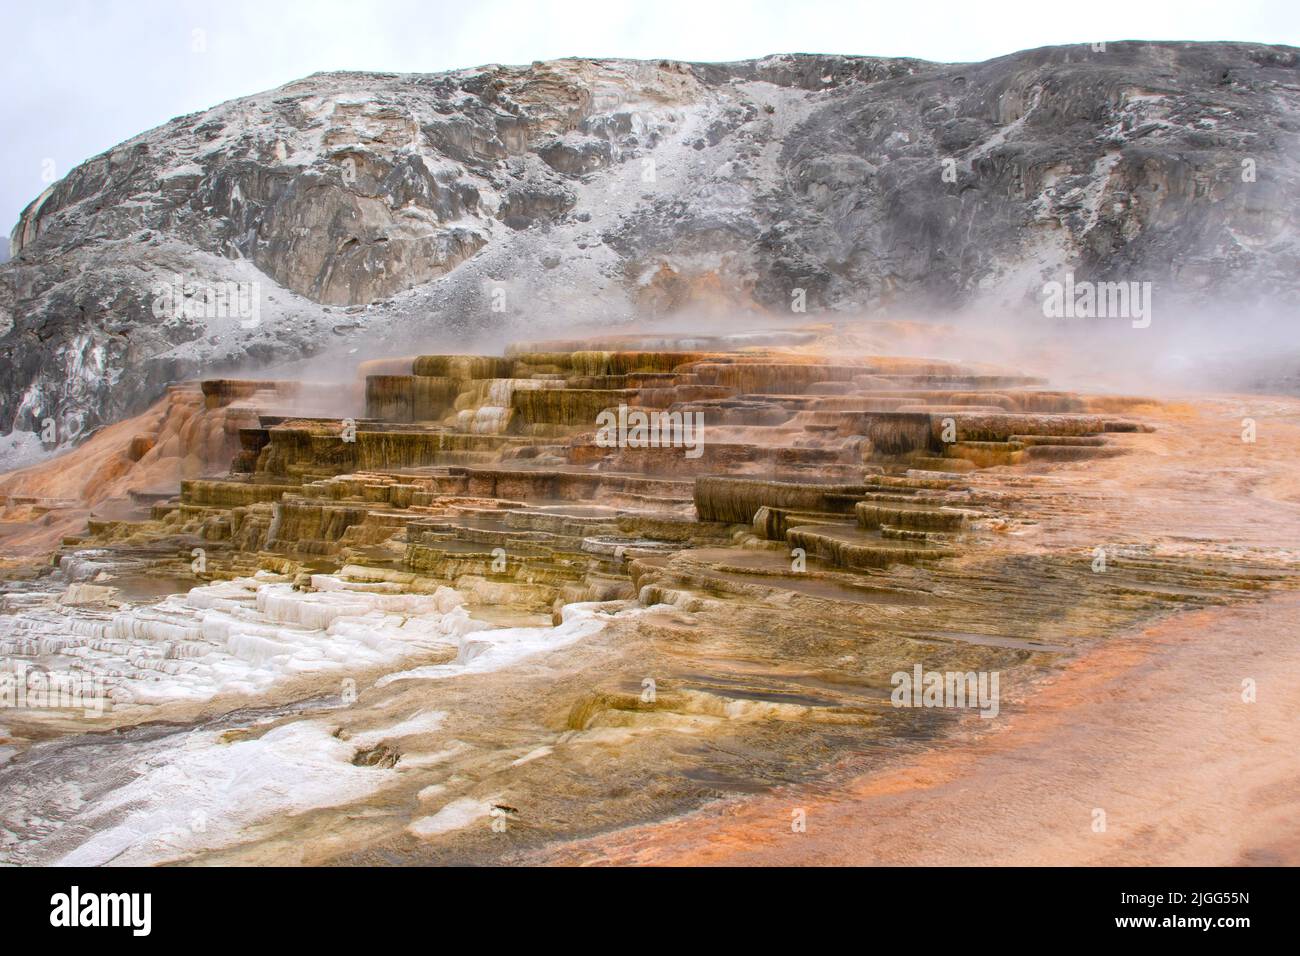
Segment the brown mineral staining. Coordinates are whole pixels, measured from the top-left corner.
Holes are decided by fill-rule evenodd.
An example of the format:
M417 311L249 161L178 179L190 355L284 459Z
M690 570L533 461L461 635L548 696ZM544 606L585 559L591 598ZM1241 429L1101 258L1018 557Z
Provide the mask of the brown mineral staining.
M1292 593L1245 608L1212 608L1170 619L1100 647L1067 665L994 734L956 742L858 774L846 765L817 787L786 786L765 794L716 803L694 814L546 849L525 857L529 863L600 865L889 865L1293 865L1300 857L1300 834L1291 728L1300 699L1300 660L1292 638L1300 624L1300 600ZM1247 706L1227 673L1268 677L1277 695ZM792 808L803 809L808 828L796 834L790 827ZM1096 807L1108 814L1104 833L1091 827Z
M533 858L568 861L810 860L776 835L792 804L830 815L844 805L902 828L906 820L880 801L902 793L928 819L971 803L961 792L931 793L970 772L995 787L997 760L1014 777L1016 751L1051 760L1045 741L1067 732L1069 708L1086 704L1087 660L1118 680L1152 652L1134 637L1161 620L1187 654L1167 666L1210 680L1213 662L1185 648L1180 614L1219 627L1229 605L1275 606L1296 583L1295 401L1277 399L1254 447L1238 440L1239 407L1228 400L1173 406L1141 398L1098 398L1047 389L1042 379L994 367L851 353L830 329L803 329L738 348L708 337L624 337L513 346L500 356L434 355L365 364L349 418L311 410L311 386L227 380L177 388L146 416L111 428L54 463L4 477L6 541L31 540L50 514L60 554L92 548L156 554L155 574L186 574L191 548L205 548L204 581L270 572L308 593L326 572L356 591L428 595L447 585L467 596L474 614L501 624L550 622L576 601L644 610L611 620L599 634L503 672L369 686L339 721L367 726L433 707L466 749L445 766L377 748L361 755L365 766L407 768L396 788L372 799L388 811L297 859L347 861L375 851L419 861L436 838L441 860L503 860L519 848L473 826L418 840L405 829L427 799L505 800L527 814ZM891 677L921 665L926 671L1000 673L1005 718L891 707ZM682 447L596 441L597 415L616 408L704 416L703 454L691 459ZM224 859L261 861L339 827L344 808L284 823ZM830 834L809 843L837 860L890 862L856 822L832 853ZM1033 701L1046 680L1057 715L1036 715ZM640 824L626 836L567 846L569 840ZM744 798L733 820L711 817L714 802ZM337 693L308 673L295 693ZM1169 712L1164 726L1190 728L1197 715ZM1099 767L1102 781L1122 778L1118 759ZM978 747L932 750L972 735Z

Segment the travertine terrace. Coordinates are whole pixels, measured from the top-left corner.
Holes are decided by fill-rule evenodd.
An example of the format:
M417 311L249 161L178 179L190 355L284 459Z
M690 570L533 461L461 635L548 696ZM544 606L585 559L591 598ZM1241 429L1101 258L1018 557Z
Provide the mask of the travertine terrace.
M68 556L90 547L174 543L187 564L190 546L204 549L202 577L215 580L271 569L310 592L312 571L330 563L344 580L421 592L445 584L490 603L549 613L576 601L639 600L647 604L692 602L677 575L694 568L707 589L865 587L896 565L938 573L940 558L987 553L1018 521L1012 493L977 477L990 466L1086 460L1123 453L1111 437L1145 429L1122 413L1126 400L1094 402L1046 388L1043 380L996 368L887 357L830 358L798 347L816 341L815 331L763 335L543 342L512 346L503 356L430 355L368 363L360 369L364 414L340 419L276 414L307 390L295 382L210 380L200 383L203 406L239 435L226 475L185 479L172 497L156 493L147 520L91 519L88 536L63 541ZM595 423L602 411L618 409L702 416L700 450L629 439L614 445L598 441ZM225 448L219 435L204 439L210 455ZM801 548L811 561L792 568L791 552Z
M834 350L827 325L740 334L631 336L515 344L500 355L423 355L363 363L352 387L221 379L174 387L150 427L186 409L171 449L179 487L130 488L133 463L159 460L154 434L124 436L103 465L118 495L57 548L54 571L6 595L0 649L6 659L98 676L113 702L95 726L116 727L142 748L163 746L145 730L160 719L214 734L213 766L164 761L186 786L121 769L121 788L143 787L125 823L98 805L52 809L38 825L26 816L48 793L52 752L11 768L19 789L4 826L22 840L4 851L18 861L277 860L501 859L559 841L682 812L737 793L818 779L833 763L906 754L955 728L965 714L890 707L891 674L912 670L1000 672L1008 709L1063 660L1162 615L1249 599L1294 582L1291 556L1259 545L1179 547L1114 536L1126 519L1078 476L1120 456L1140 460L1175 422L1148 399L1076 396L1013 369ZM599 415L620 408L702 421L700 449L598 440ZM203 789L205 776L222 778L237 748L256 768L234 780L279 794L241 818ZM58 713L12 719L10 745L21 750L72 728ZM227 814L224 827L176 828L174 801ZM6 503L13 522L67 505L15 494ZM355 409L337 418L303 414L313 406ZM313 749L315 764L286 759L295 747Z

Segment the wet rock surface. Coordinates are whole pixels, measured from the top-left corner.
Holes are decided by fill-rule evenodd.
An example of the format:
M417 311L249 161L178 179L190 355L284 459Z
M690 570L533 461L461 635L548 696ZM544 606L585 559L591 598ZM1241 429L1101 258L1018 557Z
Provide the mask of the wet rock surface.
M295 415L302 386L226 379L202 382L199 420L240 418L231 464L63 538L54 571L6 583L0 606L0 658L8 672L32 666L99 679L108 701L91 717L57 709L6 712L2 856L12 862L454 862L524 858L562 843L781 786L820 786L832 768L872 769L989 724L971 707L894 707L896 674L923 671L1001 675L1000 709L1014 714L1041 680L1077 656L1171 614L1256 601L1297 584L1293 505L1270 456L1253 460L1235 432L1236 408L1205 409L1230 424L1220 435L1175 406L1051 390L1040 377L991 366L825 349L836 331L821 325L762 336L522 342L494 356L428 355L360 369L351 416ZM601 434L602 412L635 428L634 411L702 423L702 431ZM1248 473L1262 491L1245 523L1234 491ZM1269 419L1284 442L1294 402ZM74 752L95 746L94 781ZM87 728L118 730L116 750ZM33 501L8 502L25 521ZM177 582L150 595L147 580Z

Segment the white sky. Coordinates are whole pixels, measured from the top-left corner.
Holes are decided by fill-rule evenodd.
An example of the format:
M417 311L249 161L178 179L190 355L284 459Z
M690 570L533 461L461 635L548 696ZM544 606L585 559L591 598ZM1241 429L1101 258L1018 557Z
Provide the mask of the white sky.
M314 72L337 69L427 72L491 63L518 63L567 56L733 60L781 52L815 52L916 57L944 61L973 61L1044 45L1121 39L1240 40L1300 45L1300 2L1293 0L1079 1L900 0L845 2L782 0L576 0L572 2L528 2L524 0L155 0L0 0L0 18L8 38L0 65L5 91L0 101L0 228L6 236L22 208L47 185L42 177L51 167L57 179L78 163L144 130L234 97L269 89ZM194 50L195 31L203 31L204 49Z

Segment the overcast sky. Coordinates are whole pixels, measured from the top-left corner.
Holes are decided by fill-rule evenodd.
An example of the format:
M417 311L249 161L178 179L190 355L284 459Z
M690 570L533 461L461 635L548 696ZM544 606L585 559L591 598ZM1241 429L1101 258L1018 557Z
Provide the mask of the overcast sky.
M781 52L828 52L970 62L1042 45L1122 39L1241 40L1300 45L1300 2L1288 0L1183 0L1169 3L1138 0L1085 0L1076 3L913 0L822 2L815 0L675 0L536 2L525 0L219 0L49 0L20 4L5 0L0 15L6 34L0 119L6 147L0 154L0 228L6 236L22 208L46 186L81 161L172 118L324 70L438 71L452 68L573 56L730 60Z

